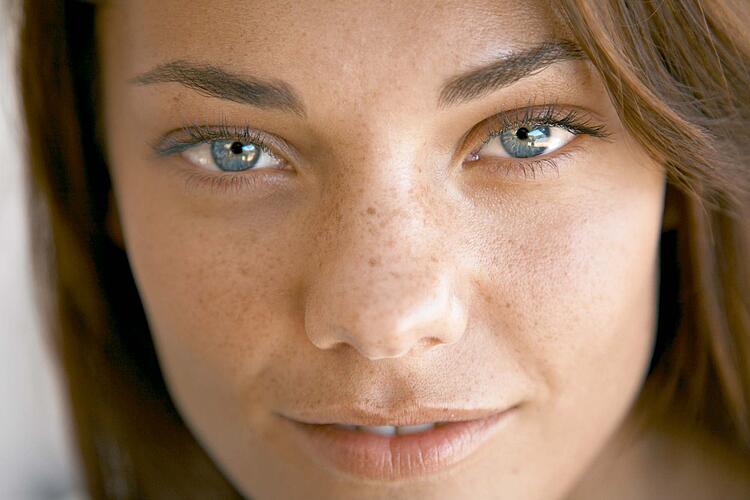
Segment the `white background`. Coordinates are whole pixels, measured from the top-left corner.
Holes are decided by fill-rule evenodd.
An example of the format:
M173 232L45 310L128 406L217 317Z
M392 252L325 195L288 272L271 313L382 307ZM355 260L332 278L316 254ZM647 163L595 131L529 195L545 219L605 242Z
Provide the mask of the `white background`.
M15 17L6 0L0 0L0 500L75 499L85 498L80 492L76 461L71 451L67 427L67 404L61 393L60 377L56 363L47 347L35 306L31 282L31 265L27 223L24 169L18 144L24 139L18 119L15 83L13 47L15 34L10 21Z

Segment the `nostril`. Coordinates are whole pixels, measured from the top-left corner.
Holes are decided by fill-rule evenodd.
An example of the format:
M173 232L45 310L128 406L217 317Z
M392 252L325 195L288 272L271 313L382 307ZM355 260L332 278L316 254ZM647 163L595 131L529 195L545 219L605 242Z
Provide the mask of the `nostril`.
M436 337L428 337L421 339L419 342L419 346L423 348L431 348L445 343L438 338Z
M389 349L385 346L378 346L378 351L386 354L376 355L367 355L368 358L373 359L396 358L411 355L421 354L433 348L446 343L435 337L425 337L409 347L399 346L394 346Z
M329 335L313 339L313 344L318 348L324 350L339 350L354 346L354 339L352 333L347 329L338 325L330 325L328 328Z

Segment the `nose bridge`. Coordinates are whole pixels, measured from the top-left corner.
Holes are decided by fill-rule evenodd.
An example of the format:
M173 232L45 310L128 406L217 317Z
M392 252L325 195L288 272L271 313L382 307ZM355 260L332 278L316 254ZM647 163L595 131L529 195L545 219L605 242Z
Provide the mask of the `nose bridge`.
M318 348L328 349L347 343L370 360L402 356L415 349L424 349L455 342L462 334L466 325L466 310L455 263L445 249L447 233L436 218L433 203L415 194L428 192L417 179L403 179L395 183L392 178L386 183L371 179L363 189L346 188L341 191L358 195L337 197L321 226L326 228L325 235L319 235L317 249L320 264L308 287L305 303L305 326L308 337Z

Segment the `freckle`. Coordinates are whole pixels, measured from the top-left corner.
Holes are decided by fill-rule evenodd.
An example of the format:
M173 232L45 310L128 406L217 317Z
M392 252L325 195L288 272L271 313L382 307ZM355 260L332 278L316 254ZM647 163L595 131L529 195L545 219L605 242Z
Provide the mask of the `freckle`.
M430 262L436 263L434 262L438 262L438 258L437 257L433 255L430 260L432 261Z
M506 308L510 308L511 306L510 302L506 302L505 305Z
M367 209L367 213L370 215L372 215L376 214L376 209L373 207L368 207Z

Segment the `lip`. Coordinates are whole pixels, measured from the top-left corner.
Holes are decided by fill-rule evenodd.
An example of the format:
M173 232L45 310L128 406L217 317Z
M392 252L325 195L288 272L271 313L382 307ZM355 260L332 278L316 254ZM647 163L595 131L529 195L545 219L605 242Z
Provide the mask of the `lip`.
M418 416L395 416L389 419L369 413L347 412L349 418L309 417L304 421L282 415L284 421L299 444L316 462L346 474L369 480L392 481L432 474L445 470L469 456L493 435L518 405L502 410L463 411L455 409L420 411ZM392 436L385 436L335 427L334 422L369 426L386 425L413 425L430 422L448 422L425 432ZM479 418L468 418L469 414Z
M501 412L500 408L461 409L463 408L431 407L420 406L412 410L405 410L397 413L373 410L360 407L349 407L345 408L337 407L322 409L282 413L281 416L298 422L312 424L331 424L338 423L371 426L394 425L400 426L420 424L434 422L452 422L482 419Z

